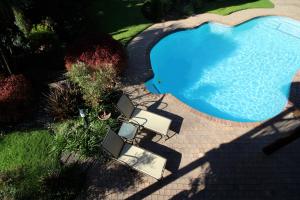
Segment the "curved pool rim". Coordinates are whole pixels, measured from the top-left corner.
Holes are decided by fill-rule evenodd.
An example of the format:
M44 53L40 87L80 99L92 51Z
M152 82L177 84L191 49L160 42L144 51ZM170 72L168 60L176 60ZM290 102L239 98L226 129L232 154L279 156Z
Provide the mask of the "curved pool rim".
M147 77L147 78L144 82L144 84L154 78L154 74L152 68L151 60L150 55L152 49L156 44L160 42L160 40L174 33L183 31L187 30L196 29L203 25L210 23L214 23L219 24L230 27L234 27L239 26L250 21L254 19L266 17L271 16L283 17L292 19L300 22L300 19L294 18L294 17L282 14L273 14L275 13L270 14L266 13L261 15L248 18L236 23L227 23L221 20L206 20L196 25L189 27L180 27L170 30L165 31L167 32L162 32L156 36L154 40L147 46L146 51L146 66L149 66L151 71L151 75ZM155 95L163 96L169 99L173 102L184 108L186 110L198 116L202 117L211 121L226 125L233 127L245 127L245 128L258 126L270 121L275 120L286 111L292 108L295 105L288 99L285 106L279 114L268 119L256 122L239 122L221 118L214 116L208 114L200 111L190 106L176 97L170 93L163 94L157 94ZM292 96L291 85L296 82L300 82L300 69L295 74L293 79L290 83L290 96Z

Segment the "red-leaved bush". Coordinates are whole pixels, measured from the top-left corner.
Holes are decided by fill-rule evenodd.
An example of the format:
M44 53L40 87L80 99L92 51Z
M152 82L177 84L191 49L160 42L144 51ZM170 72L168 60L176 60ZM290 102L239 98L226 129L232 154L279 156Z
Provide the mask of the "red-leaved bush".
M32 88L30 83L24 76L20 74L21 75L12 75L8 77L4 78L0 80L0 122L5 123L17 122L19 120L26 114L31 110L32 94Z
M70 71L73 64L80 62L84 63L88 66L95 70L100 69L106 67L111 67L118 72L122 71L126 65L126 54L124 49L121 43L113 39L110 35L106 34L90 34L77 41L72 45L68 48L65 58L65 64L66 68Z

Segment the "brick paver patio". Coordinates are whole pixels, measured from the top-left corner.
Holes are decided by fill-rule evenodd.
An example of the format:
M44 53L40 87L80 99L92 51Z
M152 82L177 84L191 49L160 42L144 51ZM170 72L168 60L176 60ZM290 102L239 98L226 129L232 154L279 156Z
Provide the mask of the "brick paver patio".
M273 0L276 6L274 9L257 9L241 11L225 17L208 14L199 15L183 20L155 24L137 37L129 44L128 49L130 66L127 72L127 79L123 81L128 85L124 89L130 96L132 100L138 103L149 101L146 106L150 110L168 117L173 120L169 134L170 138L166 140L156 136L152 133L143 133L139 135L140 141L139 145L160 155L167 158L167 164L163 179L159 181L133 171L124 166L114 162L104 166L96 163L89 171L89 186L88 199L200 199L219 199L223 200L246 199L278 199L282 200L289 199L300 199L300 139L291 142L270 155L266 155L261 151L265 147L276 147L275 142L282 138L292 134L292 130L299 125L300 119L294 112L300 99L299 82L294 83L292 89L291 102L295 104L288 108L277 117L261 124L256 124L241 126L229 123L219 123L190 110L187 106L184 106L170 95L153 95L148 93L142 84L152 75L147 53L152 44L163 35L178 28L196 26L208 20L213 20L233 25L254 17L264 15L283 15L292 17L300 20L300 0ZM290 142L284 139L280 144Z

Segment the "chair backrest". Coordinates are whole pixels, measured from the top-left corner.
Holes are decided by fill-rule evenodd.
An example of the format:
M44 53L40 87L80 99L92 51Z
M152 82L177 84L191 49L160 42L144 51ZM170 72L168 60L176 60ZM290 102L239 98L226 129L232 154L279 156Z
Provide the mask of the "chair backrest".
M102 142L102 146L108 153L112 154L113 157L118 158L123 147L125 143L121 137L119 136L113 131L109 128L107 134Z
M125 117L129 119L131 116L135 108L135 107L129 98L124 94L123 94L119 100L117 104L117 106L119 110Z

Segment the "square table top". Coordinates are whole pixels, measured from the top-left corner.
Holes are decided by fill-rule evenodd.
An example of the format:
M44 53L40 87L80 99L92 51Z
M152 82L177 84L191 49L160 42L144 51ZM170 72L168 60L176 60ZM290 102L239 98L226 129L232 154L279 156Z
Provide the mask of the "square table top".
M120 129L118 133L118 135L122 137L130 140L134 138L137 132L138 128L138 127L132 124L127 122L123 122Z

